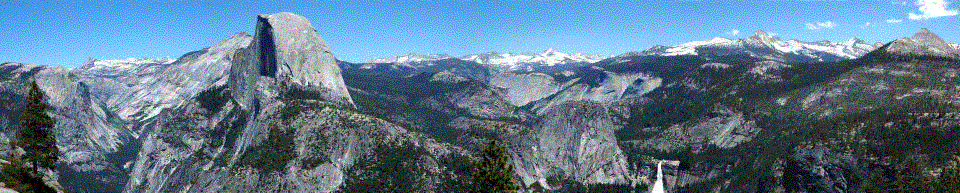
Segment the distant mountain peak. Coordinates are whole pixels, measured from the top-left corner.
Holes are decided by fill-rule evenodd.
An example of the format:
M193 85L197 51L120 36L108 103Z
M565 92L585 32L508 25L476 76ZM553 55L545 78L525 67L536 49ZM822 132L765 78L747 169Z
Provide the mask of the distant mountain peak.
M768 33L763 30L758 30L753 33L753 36L758 37L765 36L769 36Z
M440 60L450 58L454 58L446 54L425 54L427 55L421 54L411 53L405 55L397 56L382 58L375 58L368 61L370 63L397 63L404 64L416 62L423 62Z
M760 39L765 38L769 38L773 37L766 32L762 30L758 30L754 32L753 36L750 37L753 38Z
M957 48L948 44L939 36L926 28L923 28L913 36L908 38L907 37L899 39L887 44L883 50L888 53L907 55L926 55L931 56L954 57L960 56L960 51L957 51Z
M913 41L921 42L932 45L946 44L946 42L939 36L928 29L926 28L922 28L921 31L917 32L911 39L915 40Z
M535 54L498 53L494 52L479 54L474 54L460 57L461 60L473 61L481 64L488 65L503 69L511 70L515 70L523 68L527 66L551 66L569 63L591 63L596 62L602 59L599 56L580 53L572 53L570 54L561 52L553 48L549 48L541 53Z
M444 54L432 54L428 55L412 54L391 57L370 59L368 63L395 63L414 67L410 63L429 62L452 58L456 58L461 60L470 61L500 69L511 70L515 70L522 69L533 66L551 66L570 63L592 63L603 59L596 55L577 53L567 53L561 52L553 48L549 48L539 53L526 53L522 54L512 53L488 52L476 54L472 54L460 57L455 57Z
M773 36L764 31L760 30L759 30L754 33L754 35L747 39L758 41L757 43L758 43L770 46L771 45L779 43L777 42L782 42L782 40L778 37Z
M866 44L866 42L856 37L853 37L848 40L843 42L845 44L850 45L858 43L862 43Z
M699 55L697 48L709 48L713 50L719 49L728 51L743 52L759 57L768 58L783 58L784 55L793 55L798 56L802 60L820 60L853 59L874 50L879 46L867 43L857 38L852 38L845 42L831 42L827 41L809 42L794 40L785 41L762 30L758 30L751 36L745 39L729 39L717 37L707 41L693 41L674 46L655 46L642 52L635 54L642 55L677 56L682 55Z
M553 48L550 48L546 50L542 53L546 55L547 54L553 54L557 52L558 51Z

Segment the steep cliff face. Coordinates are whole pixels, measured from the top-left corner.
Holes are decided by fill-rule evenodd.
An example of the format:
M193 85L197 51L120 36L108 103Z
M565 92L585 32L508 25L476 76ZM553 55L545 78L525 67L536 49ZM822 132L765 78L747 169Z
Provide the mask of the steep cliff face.
M352 100L343 81L339 67L329 48L309 22L303 17L290 13L280 13L272 15L258 15L256 35L242 54L236 55L236 60L231 69L230 86L233 96L237 96L242 107L246 109L255 109L255 98L275 99L281 95L275 91L294 89L320 93L323 99L333 102L353 105Z
M632 175L624 155L617 143L614 131L621 128L615 115L606 107L600 103L588 101L570 101L554 107L546 112L532 130L515 138L516 142L513 157L514 163L517 168L517 173L525 186L534 186L538 185L543 188L550 189L557 187L560 181L574 181L585 184L624 184L629 183Z
M128 145L135 140L137 134L126 127L126 123L98 100L92 96L89 87L74 74L63 68L14 63L0 64L0 99L4 105L0 111L3 117L0 121L0 131L8 137L12 137L19 126L19 116L25 104L24 98L28 91L30 82L36 81L47 97L48 113L58 121L54 129L60 151L60 160L61 166L58 173L61 179L72 179L62 184L69 190L78 189L82 186L93 185L103 189L90 189L103 191L116 190L118 185L126 181L124 163L130 160L123 157L133 148Z
M440 188L436 182L458 178L467 174L454 172L446 159L450 156L464 156L463 151L393 124L356 111L329 50L306 20L299 16L287 13L259 16L257 32L249 46L234 54L229 77L216 82L186 102L184 106L160 114L158 123L150 125L152 133L143 137L143 145L125 188L127 192L235 191L328 192L344 189L364 189L368 179L414 179L419 184L410 191L426 191ZM384 167L376 162L384 160L417 163L413 166L401 168L399 173L379 173ZM392 152L408 152L393 156L383 156ZM399 185L412 183L384 181ZM424 171L432 175L421 175Z

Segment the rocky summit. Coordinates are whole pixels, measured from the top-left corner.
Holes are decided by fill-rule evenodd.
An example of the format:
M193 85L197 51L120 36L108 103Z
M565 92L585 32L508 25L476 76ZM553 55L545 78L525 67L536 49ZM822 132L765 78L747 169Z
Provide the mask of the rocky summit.
M886 45L882 49L889 53L907 55L926 55L948 57L960 57L960 51L943 40L941 37L925 28L913 36L908 38L902 38L890 43Z
M233 95L238 96L242 106L248 109L253 107L255 97L276 98L282 93L272 92L282 89L288 89L321 93L323 98L329 101L345 104L353 103L343 82L340 70L329 48L306 18L290 13L280 13L272 15L258 15L256 34L250 44L239 54L234 56L236 60L231 67L230 87Z
M647 192L656 184L667 192L859 192L912 178L931 183L955 170L960 146L960 50L929 30L883 44L871 44L856 38L843 42L783 40L761 30L744 39L717 38L632 52L604 58L583 54L564 54L551 49L539 54L482 53L459 57L412 54L357 63L339 60L319 35L332 33L319 31L304 17L291 13L257 15L254 34L237 33L209 47L172 58L130 58L111 60L91 60L74 69L16 63L0 63L0 161L0 166L14 165L11 158L26 155L26 150L12 145L16 138L31 82L36 82L45 95L46 113L58 121L52 131L59 149L57 167L40 171L42 183L62 192L469 192L483 188L480 169L499 160L520 192ZM489 158L491 140L502 146L502 158Z

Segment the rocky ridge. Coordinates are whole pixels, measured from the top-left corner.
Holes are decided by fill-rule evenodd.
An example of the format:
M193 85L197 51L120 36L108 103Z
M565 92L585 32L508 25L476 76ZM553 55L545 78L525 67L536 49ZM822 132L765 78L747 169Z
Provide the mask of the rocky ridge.
M888 44L881 49L888 53L904 55L925 55L947 57L960 57L960 51L954 46L952 46L946 42L939 36L924 28L913 36L908 38L902 38Z
M58 121L54 129L60 151L60 168L57 173L60 179L72 179L61 184L69 190L80 187L84 184L115 188L126 181L124 164L128 159L121 158L129 148L127 145L136 141L137 133L126 127L126 122L107 108L107 105L91 95L90 87L75 74L63 68L14 63L0 64L0 97L5 105L2 110L3 117L0 121L0 131L10 139L19 125L18 118L22 110L30 82L36 81L42 91L46 94L50 115Z
M879 44L870 44L862 40L855 38L842 42L830 42L826 41L812 42L806 42L795 40L789 40L785 41L778 37L773 36L763 31L757 31L750 37L743 39L730 39L718 37L707 41L694 41L675 46L655 46L647 50L636 53L631 53L627 55L647 55L668 56L697 55L709 57L719 55L725 55L742 53L757 57L784 62L832 61L836 61L856 58L878 48Z
M432 171L435 175L415 178L426 184L413 191L422 191L438 188L430 181L440 181L439 177L448 174L444 166L435 164L444 156L451 154L462 155L461 150L435 141L382 120L355 112L350 95L341 95L346 86L342 84L338 68L328 49L305 18L289 13L259 16L257 32L249 46L237 52L232 63L229 80L219 81L203 91L187 105L163 115L165 121L154 127L155 133L144 137L143 147L133 168L130 181L124 190L130 192L205 191L313 191L328 192L357 186L353 181L371 177L390 178L396 176L362 175L366 169L365 159L386 159L377 156L381 147L395 147L423 152L418 156L427 156L416 160L425 163L413 168L422 171Z

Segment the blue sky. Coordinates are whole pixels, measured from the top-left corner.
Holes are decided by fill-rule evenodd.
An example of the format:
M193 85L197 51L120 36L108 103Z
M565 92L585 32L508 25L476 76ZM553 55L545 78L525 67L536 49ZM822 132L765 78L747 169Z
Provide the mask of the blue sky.
M605 56L646 49L654 45L671 45L716 37L741 38L749 37L755 30L764 30L786 39L844 41L854 36L871 42L886 42L911 35L925 26L950 42L960 42L960 19L957 15L958 4L950 0L866 1L573 1L553 0L499 1L395 1L384 0L295 2L291 1L159 1L135 2L81 1L36 2L15 0L0 2L0 19L5 27L0 30L0 62L13 62L74 67L91 58L108 59L131 57L177 57L188 52L208 47L238 32L252 33L255 27L255 15L264 13L291 12L307 17L340 59L355 62L363 62L372 58L417 53L425 54L444 53L456 56L491 51L526 53L555 48L563 52L582 52Z

